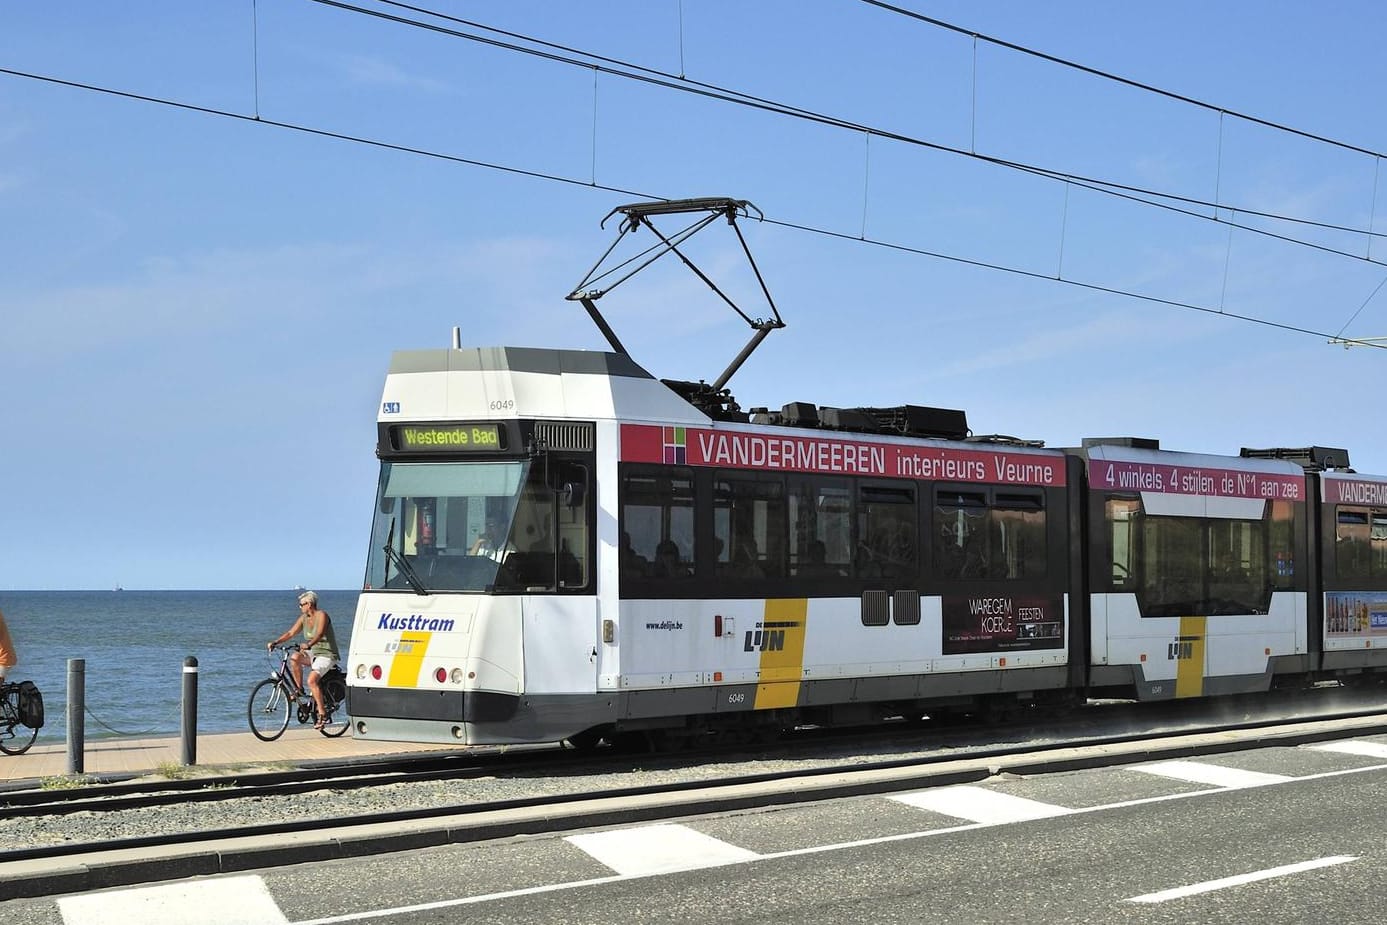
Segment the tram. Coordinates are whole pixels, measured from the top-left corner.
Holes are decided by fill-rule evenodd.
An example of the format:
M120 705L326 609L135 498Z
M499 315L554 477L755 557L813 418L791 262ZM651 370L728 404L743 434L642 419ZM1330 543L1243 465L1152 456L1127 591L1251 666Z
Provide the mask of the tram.
M1358 681L1387 678L1387 479L1354 473L1342 449L1245 449L1227 456L1170 451L1148 438L1097 438L1067 449L1009 437L972 435L964 412L911 405L841 409L799 402L743 413L722 385L660 380L636 363L612 335L613 351L462 347L456 333L453 348L395 353L386 376L376 428L380 472L367 566L348 655L348 707L357 737L477 745L567 742L581 747L637 735L663 745L708 736L751 737L799 725L859 724L899 717L1048 708L1098 696L1151 700L1253 693L1326 679Z

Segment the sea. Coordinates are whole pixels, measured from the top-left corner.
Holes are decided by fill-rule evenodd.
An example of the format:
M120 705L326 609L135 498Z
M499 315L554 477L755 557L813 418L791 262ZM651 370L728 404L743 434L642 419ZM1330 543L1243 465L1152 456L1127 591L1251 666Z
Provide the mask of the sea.
M66 742L69 661L84 659L85 739L175 735L181 733L183 669L187 657L197 659L197 727L199 734L248 730L246 707L251 688L271 672L264 644L287 630L299 616L296 589L255 591L0 591L0 607L18 652L19 664L8 670L7 681L34 680L43 693L46 718L38 743ZM331 617L344 669L359 591L313 589Z

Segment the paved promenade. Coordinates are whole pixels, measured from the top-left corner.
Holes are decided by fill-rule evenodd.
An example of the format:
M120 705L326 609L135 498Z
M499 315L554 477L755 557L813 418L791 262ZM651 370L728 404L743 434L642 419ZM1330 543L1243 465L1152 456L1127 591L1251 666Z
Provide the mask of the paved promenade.
M400 754L461 752L457 746L355 740L350 733L332 740L311 729L290 729L276 742L262 742L248 732L199 735L196 747L196 765L189 770L195 775L222 776L244 772L249 769L285 770L307 763L333 762ZM83 773L90 775L127 777L153 775L181 766L182 739L175 737L90 739L85 743ZM67 775L67 747L60 731L44 730L29 751L19 756L0 755L0 788L13 789L22 784Z

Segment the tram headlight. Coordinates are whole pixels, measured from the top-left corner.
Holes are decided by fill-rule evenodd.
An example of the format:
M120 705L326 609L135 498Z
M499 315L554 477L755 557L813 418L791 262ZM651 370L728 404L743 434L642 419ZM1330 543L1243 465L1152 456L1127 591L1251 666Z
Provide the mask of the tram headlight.
M363 663L359 663L355 669L355 675L358 680L364 680L367 674L367 666Z
M463 671L459 668L454 668L451 673L451 681L455 684L461 684L463 680Z

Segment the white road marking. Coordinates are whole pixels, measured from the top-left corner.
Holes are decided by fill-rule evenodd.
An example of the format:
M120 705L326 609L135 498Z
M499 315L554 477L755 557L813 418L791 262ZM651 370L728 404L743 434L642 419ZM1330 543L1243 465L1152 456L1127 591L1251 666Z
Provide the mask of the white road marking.
M1381 743L1352 740L1319 744L1308 747L1319 750L1379 758L1387 758L1387 744Z
M724 842L679 824L663 824L569 836L564 839L619 873L625 875L643 875L688 870L753 860L761 856L753 852Z
M195 921L202 925L275 925L288 921L275 902L261 876L250 875L214 879L183 881L151 887L83 894L61 898L57 901L65 925L181 925Z
M1137 903L1158 903L1258 881L1280 877L1315 869L1341 864L1357 860L1357 856L1334 856L1205 882L1129 898L1123 901Z
M660 875L617 875L546 884L486 894L459 897L426 903L365 910L300 921L294 925L339 925L415 913L487 904L512 898L564 892ZM954 826L866 838L843 842L793 849L756 856L749 860L778 860L824 854L894 843L900 843L944 836L977 829L980 824L970 823ZM1079 815L1098 814L1120 808L1178 802L1201 798L1220 791L1203 790L1163 795L1075 809L1071 812ZM1369 766L1288 778L1287 781L1309 781L1387 770L1387 765Z
M1130 769L1149 774L1230 789L1252 787L1285 782L1294 779L1281 775L1235 769L1207 763L1177 760L1150 764L1134 765Z
M1073 809L1019 797L981 787L962 785L891 796L892 800L935 812L988 825L1047 818L1073 813Z

